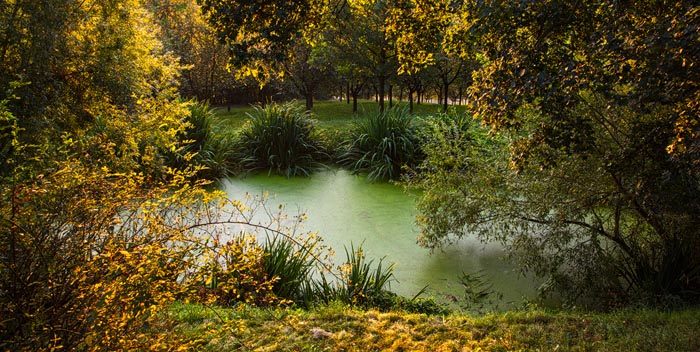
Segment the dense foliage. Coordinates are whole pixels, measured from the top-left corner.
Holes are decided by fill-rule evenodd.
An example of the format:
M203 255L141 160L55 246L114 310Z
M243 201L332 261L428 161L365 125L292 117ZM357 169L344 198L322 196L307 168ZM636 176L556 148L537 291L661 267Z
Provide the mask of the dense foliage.
M185 169L191 165L200 165L196 177L211 180L223 178L234 174L237 170L234 142L235 138L233 131L227 131L222 134L215 131L216 116L209 104L195 101L187 103L189 113L184 120L184 131L177 136L183 147L167 152L167 165L174 168Z
M475 153L464 144L447 146L445 152L429 151L427 169L427 205L434 201L423 214L424 239L430 247L453 235L458 237L477 233L482 239L503 241L526 268L551 279L549 288L556 288L574 302L617 304L640 300L649 303L667 303L682 299L696 300L700 291L700 263L694 254L699 248L700 192L697 127L698 66L691 62L698 54L698 7L690 2L570 2L465 2L453 32L465 34L455 39L469 42L482 61L471 90L471 107L477 117L508 142L503 148L483 157L476 167L456 168L438 163L441 153L455 153L462 160L471 160ZM441 128L434 136L440 142L453 132Z
M207 183L197 180L214 168L212 152L229 150L212 141L211 113L206 104L181 102L176 90L180 67L153 34L159 32L147 7L139 1L107 2L15 1L1 5L0 139L0 348L10 350L117 350L190 348L197 339L167 337L161 333L169 326L158 315L176 300L200 302L282 304L298 298L296 289L278 285L287 275L261 266L266 257L274 258L249 236L262 232L296 244L294 253L313 253L316 263L325 261L313 246L304 247L307 234L297 234L285 225L283 216L265 209L257 199L245 204L206 190ZM254 219L256 209L268 216L263 223Z
M177 56L183 69L179 78L179 91L181 95L213 103L221 103L226 100L235 100L234 92L245 96L245 90L241 88L242 82L237 81L227 68L228 60L228 52L227 47L219 42L213 29L204 18L197 0L144 0L145 5L153 14L154 22L158 25L157 38L163 43L163 47Z
M423 74L441 79L441 101L447 102L451 82L470 83L470 108L489 133L464 116L442 115L427 120L421 133L406 110L387 110L360 122L343 160L372 179L395 179L409 166L411 183L425 190L420 207L421 244L436 248L457 237L475 234L485 241L501 241L524 267L550 279L543 288L563 294L569 302L605 307L634 302L669 305L700 298L700 169L699 106L700 8L692 1L439 1L201 1L203 11L192 0L46 1L19 0L0 3L0 219L0 348L11 350L65 349L84 350L194 349L198 339L162 334L170 322L161 315L175 301L196 301L204 304L311 305L335 301L387 309L397 308L432 313L444 312L430 301L407 300L386 292L392 268L365 260L361 250L350 247L345 265L334 269L315 234L297 232L301 216L290 221L257 199L241 202L207 190L201 178L228 175L236 157L245 169L266 169L289 176L306 175L329 156L309 114L291 104L259 106L239 134L213 132L208 104L182 101L178 84L190 95L222 101L231 79L226 61L263 82L278 64L310 104L321 76L336 71L355 100L363 87L376 90L380 108L400 66L411 95L421 88ZM233 319L215 333L235 331ZM328 58L339 62L331 69Z
M320 1L312 0L300 0L280 2L266 0L253 2L237 1L204 0L202 4L202 8L208 19L216 31L221 42L225 43L229 46L232 60L234 64L251 64L252 70L256 69L256 60L281 60L286 54L293 41L306 33L310 33L318 27L313 26L318 23L325 8Z

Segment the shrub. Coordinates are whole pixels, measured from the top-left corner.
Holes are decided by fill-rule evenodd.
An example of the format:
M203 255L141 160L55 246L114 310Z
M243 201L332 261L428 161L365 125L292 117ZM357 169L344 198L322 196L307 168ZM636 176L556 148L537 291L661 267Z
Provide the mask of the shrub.
M253 113L248 114L249 119L242 128L238 138L237 154L243 168L250 171L267 169L269 171L289 177L298 176L308 176L314 169L319 167L321 161L329 159L328 155L324 149L321 136L316 129L315 122L293 102L282 104L270 104L264 107L256 106Z
M351 134L350 140L347 144L346 150L340 158L340 163L348 166L356 173L366 172L369 181L398 179L404 166L413 167L421 160L422 155L413 116L406 108L394 108L382 113L371 115L357 123Z
M219 305L231 306L241 303L252 304L258 306L285 305L310 305L315 298L312 290L313 284L312 269L320 265L324 265L316 255L321 248L319 238L309 233L304 241L289 234L278 233L269 235L264 243L259 243L254 236L245 233L236 236L222 245L211 246L214 253L207 265L202 268L200 277L205 278L205 289L199 293L206 301L214 301Z
M206 292L208 300L212 300L221 305L230 306L239 302L261 306L272 305L279 301L272 291L273 286L276 279L266 275L264 262L266 253L253 236L245 235L236 236L222 245L212 247L214 255L206 266L199 272L206 277L205 285L208 290Z
M405 180L407 185L422 190L417 206L419 213L418 222L421 232L418 241L420 245L432 248L448 244L455 239L451 235L455 233L454 229L463 227L468 221L477 221L479 214L466 204L462 190L469 187L472 180L468 178L469 173L477 173L484 172L494 165L499 145L498 141L488 139L486 130L482 128L468 115L451 113L428 116L424 121L419 133L425 158L421 164L406 174Z
M196 177L212 180L227 177L235 172L233 134L217 135L213 133L212 124L216 116L207 102L195 102L188 103L189 113L185 116L186 128L179 136L181 147L163 152L168 158L168 165L175 168L182 169L195 165L199 167Z
M694 171L664 150L673 131L658 121L656 114L643 115L626 109L613 110L595 96L582 95L579 115L597 121L599 112L607 108L606 117L619 128L613 131L606 126L594 126L587 137L598 142L586 152L569 152L563 148L531 143L537 135L529 135L530 140L512 141L517 135L494 135L490 141L476 128L462 132L457 123L434 123L432 136L423 144L427 157L414 184L424 190L418 203L420 235L419 244L433 248L442 246L461 236L475 236L484 241L496 241L505 245L510 257L518 262L524 270L547 279L540 292L545 295L553 295L568 304L599 309L608 309L631 304L673 306L682 301L697 302L700 290L700 263L693 254L698 247L698 216L700 205L697 179L689 176ZM520 116L533 126L539 126L542 116L539 111L523 109Z
M0 314L3 318L0 336L5 348L22 349L77 348L91 350L112 350L138 348L155 341L146 342L141 334L157 312L185 294L186 288L177 284L177 278L185 272L192 263L190 254L190 233L168 225L172 213L165 205L186 205L178 199L188 199L192 188L182 187L178 190L166 186L147 190L140 187L144 180L136 173L118 174L102 168L86 168L76 159L46 164L51 166L41 176L31 180L16 180L1 187L0 218L0 293Z
M207 142L203 150L198 153L198 160L205 168L198 173L199 176L208 179L218 179L228 177L239 172L239 167L236 162L236 138L235 133L229 132L222 134L212 135Z
M247 226L246 233L257 229L287 235L279 217L272 217L264 224L252 224L253 212L260 207L226 199L221 192L206 192L200 183L191 184L194 170L171 170L165 182L145 182L148 177L136 172L113 172L107 167L96 167L70 155L63 160L44 160L40 173L27 167L23 172L36 176L19 178L17 173L2 179L0 191L0 347L11 350L43 350L63 348L70 350L131 350L188 348L197 341L188 339L165 341L159 332L167 323L158 315L174 302L198 300L206 292L204 283L212 284L212 276L224 294L215 297L220 303L247 302L258 304L277 304L272 288L276 277L268 278L261 260L265 256L261 245L249 240L222 242L218 238L231 238L231 226ZM207 267L207 258L218 259L227 271L214 272Z

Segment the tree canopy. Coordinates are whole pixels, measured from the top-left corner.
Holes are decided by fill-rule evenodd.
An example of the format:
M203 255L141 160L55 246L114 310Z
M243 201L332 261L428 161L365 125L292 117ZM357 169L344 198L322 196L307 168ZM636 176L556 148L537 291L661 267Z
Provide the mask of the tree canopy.
M485 238L502 240L527 267L551 278L553 284L567 292L609 302L646 294L645 300L671 296L694 297L700 284L699 263L694 257L699 243L700 196L697 111L699 69L693 58L700 54L700 9L692 2L643 1L563 2L513 1L464 1L451 23L481 62L470 90L470 109L494 134L504 138L503 158L487 158L480 164L460 162L461 167L446 166L435 154L425 165L427 195L423 203L423 239L427 245L436 245L451 235L464 236L477 232ZM477 157L466 143L444 149L468 161ZM444 136L444 128L436 134Z
M256 60L280 60L284 58L295 39L302 36L307 32L317 30L322 20L321 16L326 10L325 2L317 0L271 1L237 1L203 0L201 3L208 20L216 30L221 41L229 46L233 65L246 64Z

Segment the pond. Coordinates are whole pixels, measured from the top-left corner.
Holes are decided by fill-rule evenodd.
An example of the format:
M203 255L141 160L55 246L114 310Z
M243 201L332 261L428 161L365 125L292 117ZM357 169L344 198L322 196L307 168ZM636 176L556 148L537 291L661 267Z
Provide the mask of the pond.
M501 259L504 254L502 248L494 244L485 245L473 238L466 238L442 250L431 251L421 247L416 242L418 230L414 222L416 194L409 194L399 186L383 183L368 183L363 177L352 174L344 170L327 170L315 174L310 177L289 179L279 176L257 175L244 178L233 178L222 181L222 186L231 199L242 199L246 193L255 194L269 193L268 206L283 204L289 216L304 212L308 217L303 230L318 231L324 242L336 251L335 261L339 264L345 260L344 247L350 248L351 243L357 248L361 243L368 259L384 259L386 264L395 263L395 281L391 283L390 290L403 296L412 297L427 285L427 294L432 295L440 302L447 303L453 298L464 295L460 283L462 273L479 273L493 284L493 290L504 295L498 306L505 308L511 303L519 303L523 297L535 297L536 284L532 280L521 277L514 266Z

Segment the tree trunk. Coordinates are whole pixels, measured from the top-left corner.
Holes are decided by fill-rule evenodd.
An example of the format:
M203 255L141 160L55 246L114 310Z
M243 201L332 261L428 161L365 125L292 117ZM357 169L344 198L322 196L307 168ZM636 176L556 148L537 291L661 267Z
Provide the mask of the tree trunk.
M352 112L355 113L357 112L357 102L358 98L362 91L364 84L365 83L359 83L356 85L349 85L350 89L348 93L352 96L353 104Z
M449 96L448 92L449 84L447 81L444 81L444 88L443 86L444 92L444 97L443 112L447 112L448 110L448 102Z
M309 115L313 107L313 95L312 93L308 93L305 95L306 103L306 110Z
M349 81L348 81L346 86L347 88L347 93L346 98L348 106L350 104L351 90L351 85Z
M384 99L385 89L386 79L382 74L379 78L379 85L377 94L378 96L379 105L379 109L380 113L383 113L385 109Z
M389 84L388 89L389 109L390 107L390 110L393 106L393 85Z
M414 106L413 92L410 88L408 92L409 106L409 112L412 113L413 113L413 104Z

